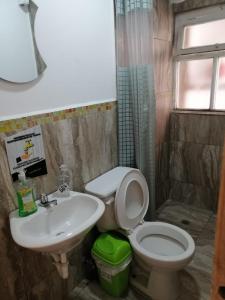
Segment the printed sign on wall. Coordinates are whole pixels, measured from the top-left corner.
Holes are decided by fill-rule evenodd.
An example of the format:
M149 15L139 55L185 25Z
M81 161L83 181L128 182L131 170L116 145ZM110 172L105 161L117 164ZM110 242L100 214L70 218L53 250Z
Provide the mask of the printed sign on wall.
M42 175L47 174L47 169L46 165L44 149L43 144L41 126L37 126L20 132L5 138L6 147L8 158L9 165L11 174L14 180L16 180L20 171L24 170L27 177L34 177Z

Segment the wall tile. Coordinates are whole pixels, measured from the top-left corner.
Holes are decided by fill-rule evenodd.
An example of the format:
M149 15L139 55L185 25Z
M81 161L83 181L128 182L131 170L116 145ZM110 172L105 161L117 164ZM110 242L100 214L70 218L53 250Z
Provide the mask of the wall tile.
M171 128L170 132L171 136L171 141L180 141L196 143L211 145L216 145L223 146L224 142L225 132L225 115L207 115L184 113L185 114L179 113L171 113Z
M214 189L218 187L219 181L220 168L221 156L221 147L212 145L206 145L189 143L179 142L171 142L170 147L170 178L175 180L207 187Z
M159 179L157 179L156 184L156 207L157 209L165 202L169 199L170 191L170 180L168 179L164 181L162 181Z
M199 1L193 0L186 0L186 1L179 4L174 5L173 8L174 12L179 13L179 12L183 12L185 11L194 9L199 8L215 5L221 4L225 4L225 1L223 0L197 0Z
M23 271L21 267L23 264L21 256L21 248L17 247L12 240L9 228L8 216L8 212L3 210L0 203L0 238L1 242L0 253L0 298L10 300L26 300L26 293L24 283L22 279L23 277Z
M171 42L163 41L165 40L154 39L154 61L155 67L154 65L155 77L155 90L156 94L170 91L171 93L172 89L172 44Z
M172 41L173 35L173 12L172 7L167 0L158 0L154 1L154 38L161 39L167 41Z
M170 184L169 177L169 143L162 143L157 146L156 151L156 163L157 161L156 168L156 204L157 208L161 206L169 197Z
M172 106L172 93L167 93L163 94L157 94L156 97L156 143L157 145L169 140L169 136L170 132L169 133L170 127L170 121L169 123Z
M195 206L195 207L207 209L216 212L218 201L218 190L217 188L213 189L210 189L210 188L184 182L174 180L170 180L170 189L169 198L174 200Z
M160 181L166 181L169 177L169 150L170 144L165 142L157 146L157 150L156 157L157 157L156 172Z
M179 201L194 205L201 208L205 208L216 212L217 206L220 175L220 170L225 129L225 115L219 115L191 113L178 113L174 112L171 114L170 125L170 177L171 183L170 198Z
M80 116L85 115L93 111L106 111L110 110L116 106L116 102L114 101L112 102L108 102L80 107L67 109L65 110L57 111L36 115L15 119L10 120L0 121L0 133L5 133L9 132L10 133L14 131L26 129L34 126L39 125L46 124L59 121L62 120L74 118Z
M41 300L45 299L52 300L58 300L67 299L67 294L66 281L63 281L56 272L54 272L49 275L49 277L44 279L34 286L27 291L27 300Z
M74 120L73 126L74 146L75 151L76 167L75 172L80 173L81 177L80 181L85 184L94 178L98 175L103 173L116 166L117 162L117 149L116 126L116 109L110 114L94 113L86 117L81 117L78 119Z
M55 266L52 264L52 260L50 256L42 254L42 253L32 251L27 249L21 248L20 250L21 260L22 258L22 263L21 267L23 272L23 280L26 291L27 290L36 285L41 281L44 279L49 277L51 273L56 272Z
M7 158L5 144L4 139L5 135L4 134L0 134L0 201L2 208L2 210L4 206L4 211L8 212L9 211L14 210L16 206L14 201L11 200L15 198L15 192L12 185L12 181L8 165L8 160Z
M154 2L154 70L155 82L156 104L156 182L156 206L158 207L168 199L169 191L169 175L168 170L169 152L168 145L165 143L169 141L169 117L172 107L172 43L173 21L173 15L171 7L167 0L158 0Z

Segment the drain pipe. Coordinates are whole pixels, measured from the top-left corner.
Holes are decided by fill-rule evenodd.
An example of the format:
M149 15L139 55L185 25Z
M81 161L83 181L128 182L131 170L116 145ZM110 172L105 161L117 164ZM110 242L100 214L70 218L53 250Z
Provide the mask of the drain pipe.
M51 255L54 261L53 263L56 267L59 274L63 279L68 279L69 275L68 267L69 263L68 262L67 255L66 253L58 254L52 253L49 255Z

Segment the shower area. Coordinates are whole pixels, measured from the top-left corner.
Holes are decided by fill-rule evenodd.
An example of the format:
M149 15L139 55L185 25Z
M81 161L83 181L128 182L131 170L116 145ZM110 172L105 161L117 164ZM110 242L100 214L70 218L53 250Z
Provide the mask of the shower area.
M196 245L196 252L193 260L189 266L184 270L180 274L182 286L182 294L180 300L192 299L195 300L199 299L204 300L210 299L212 279L214 248L214 242L216 226L216 216L220 175L220 167L222 158L223 140L225 124L225 116L214 116L197 114L181 113L172 112L170 117L168 159L165 159L165 163L159 160L158 176L163 176L167 173L167 180L169 180L169 190L165 192L166 198L161 198L163 204L158 207L157 214L157 218L162 221L168 222L184 229L193 237Z

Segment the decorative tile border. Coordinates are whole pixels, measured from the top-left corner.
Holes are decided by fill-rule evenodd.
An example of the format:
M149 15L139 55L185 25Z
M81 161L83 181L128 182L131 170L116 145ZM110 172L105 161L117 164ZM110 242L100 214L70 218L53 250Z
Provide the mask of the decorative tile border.
M115 101L111 102L109 102L90 105L76 108L74 108L58 111L42 114L26 117L15 119L3 121L0 122L0 133L5 133L15 131L22 129L29 128L38 125L54 122L66 119L74 118L75 117L85 115L92 111L105 111L113 109L116 105Z

